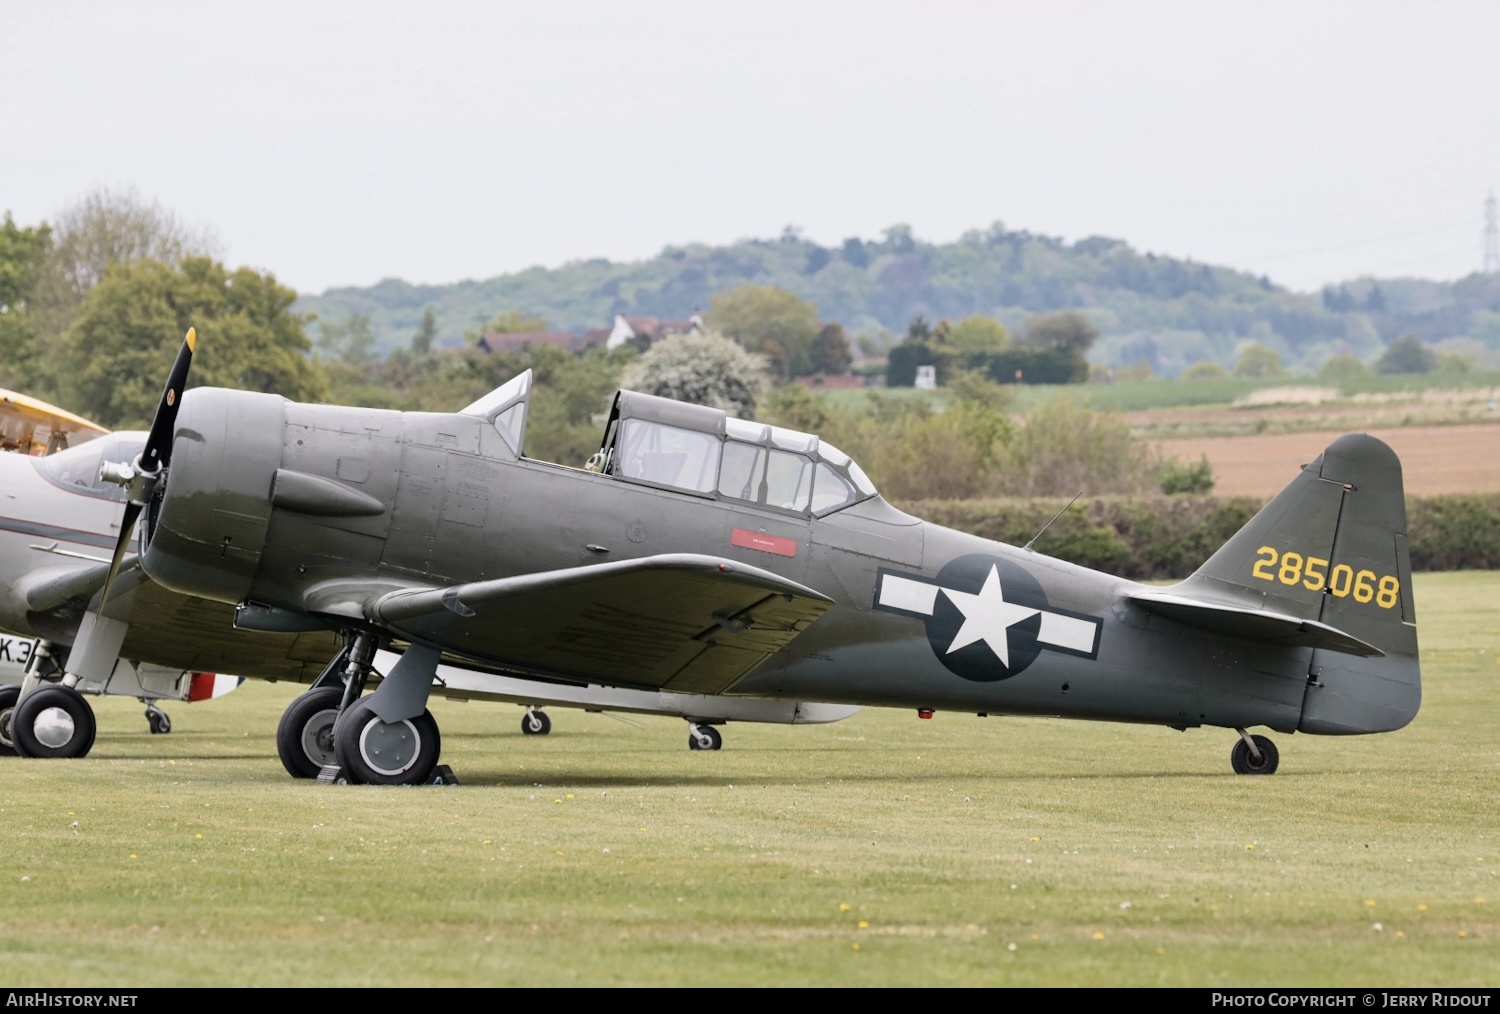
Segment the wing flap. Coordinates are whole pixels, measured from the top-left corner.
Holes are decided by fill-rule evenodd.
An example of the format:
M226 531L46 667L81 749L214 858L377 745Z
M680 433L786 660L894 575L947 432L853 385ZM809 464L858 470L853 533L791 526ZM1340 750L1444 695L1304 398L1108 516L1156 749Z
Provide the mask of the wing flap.
M1366 657L1384 656L1384 652L1373 645L1336 628L1318 621L1264 610L1257 610L1178 595L1167 592L1137 591L1125 597L1150 612L1187 625L1231 636L1257 640L1276 641L1292 645L1311 647Z
M439 589L393 591L383 596L373 606L373 617L396 632L472 658L555 675L693 693L720 693L787 644L833 604L826 596L764 570L710 556L669 554L637 560L600 564Z

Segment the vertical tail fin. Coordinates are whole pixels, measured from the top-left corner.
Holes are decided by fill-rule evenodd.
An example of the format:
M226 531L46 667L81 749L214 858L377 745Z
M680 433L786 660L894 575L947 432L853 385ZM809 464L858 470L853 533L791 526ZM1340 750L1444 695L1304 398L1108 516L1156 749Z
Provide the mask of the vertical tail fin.
M1177 590L1197 597L1316 620L1381 649L1385 657L1362 657L1319 648L1313 652L1299 730L1318 733L1359 733L1395 730L1410 722L1420 706L1421 691L1401 467L1396 455L1384 442L1362 433L1338 438Z

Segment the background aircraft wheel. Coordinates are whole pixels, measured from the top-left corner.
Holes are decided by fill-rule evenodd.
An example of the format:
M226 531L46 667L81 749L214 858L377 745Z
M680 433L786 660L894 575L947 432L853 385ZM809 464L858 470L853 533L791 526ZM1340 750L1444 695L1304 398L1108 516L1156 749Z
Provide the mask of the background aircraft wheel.
M10 731L10 725L12 714L19 698L20 690L20 685L8 685L0 688L0 756L13 756L17 753Z
M689 742L690 750L719 750L722 745L722 736L714 727L705 725L697 727L690 731Z
M521 727L523 734L532 735L547 735L551 728L550 718L544 712L537 710L531 710L522 718Z
M316 778L323 766L336 763L334 729L343 692L341 687L324 687L310 690L297 697L284 711L279 723L276 737L278 753L285 769L295 778Z
M1273 742L1267 737L1254 734L1253 739L1257 748L1261 751L1262 757L1259 763L1255 761L1247 743L1242 738L1236 741L1231 753L1231 763L1235 773L1245 775L1267 775L1275 773L1279 764L1279 753Z
M96 721L89 703L74 689L59 685L39 687L13 710L11 720L11 733L17 752L24 756L42 758L78 758L87 755L93 744L96 732Z
M167 734L171 732L172 726L170 718L165 712L154 708L148 708L145 713L149 729L152 734Z
M360 699L345 712L335 731L335 746L337 761L353 782L369 784L425 784L431 780L440 752L440 737L437 724L427 710L415 718L389 723L381 721L370 708L367 699Z

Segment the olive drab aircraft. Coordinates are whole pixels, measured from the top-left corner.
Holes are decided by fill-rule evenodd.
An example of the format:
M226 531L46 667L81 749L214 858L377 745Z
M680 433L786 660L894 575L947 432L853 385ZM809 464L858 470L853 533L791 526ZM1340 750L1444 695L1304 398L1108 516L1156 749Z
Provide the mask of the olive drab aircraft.
M149 442L147 432L111 432L26 396L0 391L0 430L15 453L0 453L0 632L0 651L0 755L19 753L34 757L80 757L91 751L97 725L85 695L134 697L144 703L151 732L170 732L172 721L160 705L169 700L193 702L221 696L239 686L244 676L317 685L288 708L277 734L278 754L291 775L310 778L335 760L330 732L342 698L342 670L329 670L329 659L342 652L338 631L326 629L287 632L235 629L233 606L169 591L144 576L132 557L125 560L106 609L98 608L119 530L126 489L100 479L102 464L137 461ZM813 724L837 721L858 711L857 707L782 699L732 698L536 680L460 664L452 657L437 670L444 694L452 699L505 701L526 707L519 726L526 735L547 735L552 725L544 706L679 717L688 721L688 747L694 750L718 750L724 741L718 727L728 722ZM380 651L370 674L372 682L398 657Z
M1390 448L1368 435L1344 435L1290 477L1288 486L1184 582L1153 588L922 521L890 506L852 459L818 437L730 417L720 410L624 391L616 394L599 450L582 469L537 461L523 453L532 377L526 372L457 414L412 413L293 403L274 395L210 388L183 391L192 342L181 349L144 450L133 463L105 464L103 475L128 491L106 587L130 567L169 590L232 607L241 630L341 633L340 696L331 736L341 778L364 783L426 782L439 759L440 731L426 706L447 657L541 680L703 695L748 696L989 714L1055 716L1235 730L1230 763L1238 774L1272 774L1279 764L1276 746L1250 728L1333 735L1394 731L1412 721L1421 697L1400 463ZM374 656L385 646L405 649L370 694ZM136 521L142 521L139 555L125 560Z

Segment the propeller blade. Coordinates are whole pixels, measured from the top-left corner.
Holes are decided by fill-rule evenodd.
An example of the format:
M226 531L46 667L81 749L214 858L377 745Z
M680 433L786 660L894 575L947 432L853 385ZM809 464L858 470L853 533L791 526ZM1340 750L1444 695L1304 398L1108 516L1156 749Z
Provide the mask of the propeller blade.
M121 521L121 528L112 556L100 600L100 614L108 602L111 589L133 536L135 525L160 476L161 470L170 463L173 430L196 344L196 329L190 327L178 352L153 419L145 447L135 464L128 488L129 496ZM130 475L132 470L123 470L122 475Z
M120 569L122 561L132 539L134 526L143 508L139 503L127 502L121 521L121 530L114 549L110 565L102 591L99 610L95 617L95 622L108 603L112 584Z
M142 472L149 474L155 472L158 466L170 463L173 430L196 344L196 329L190 327L178 352L151 425L146 445L139 459ZM122 539L125 533L122 528Z

